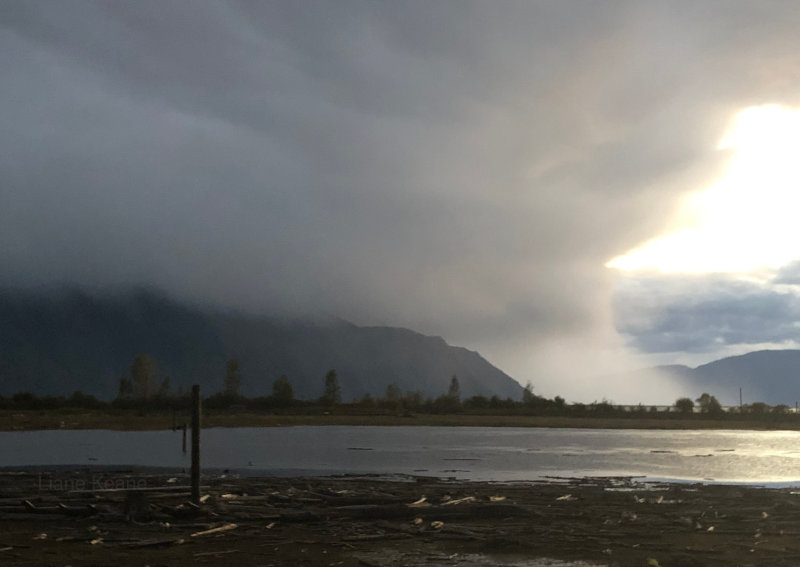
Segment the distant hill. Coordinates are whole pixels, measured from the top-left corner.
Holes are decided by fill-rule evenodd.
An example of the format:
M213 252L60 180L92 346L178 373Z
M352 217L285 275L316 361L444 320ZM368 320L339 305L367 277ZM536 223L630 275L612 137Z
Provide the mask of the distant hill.
M239 358L243 379L242 390L245 395L269 395L274 379L285 373L299 398L311 399L321 396L326 371L336 369L345 401L365 395L382 396L389 384L396 383L402 391L420 391L434 397L446 392L452 375L457 375L463 396L480 395L520 398L522 389L517 382L482 358L478 353L448 345L442 338L426 336L407 329L387 327L362 327L340 320L314 322L219 312L187 305L148 289L112 296L99 296L73 290L49 294L5 290L0 293L0 396L28 390L39 395L53 394L66 395L78 389L106 400L116 396L120 377L128 376L133 358L143 352L157 359L160 377L168 376L173 389L184 388L199 382L207 395L221 389L227 358Z
M800 401L800 350L762 350L743 355L724 358L695 368L684 366L662 366L657 368L661 373L677 377L696 385L698 393L707 392L715 396L725 405L739 405L739 388L742 387L744 403L760 401L772 405L783 404L794 406L795 402Z

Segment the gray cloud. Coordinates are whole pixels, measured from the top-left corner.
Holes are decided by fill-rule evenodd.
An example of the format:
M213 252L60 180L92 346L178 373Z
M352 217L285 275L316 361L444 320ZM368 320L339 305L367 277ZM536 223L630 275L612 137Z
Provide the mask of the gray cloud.
M796 286L800 285L800 262L794 262L779 270L771 282L775 285L779 285Z
M610 302L613 280L602 264L665 227L681 194L708 183L725 163L712 149L732 111L749 104L798 100L796 57L800 14L791 4L738 2L671 3L429 2L8 2L0 4L0 235L3 284L36 285L71 282L94 287L147 283L184 297L250 309L332 313L362 323L407 325L477 349L521 380L531 379L550 395L565 387L563 378L549 375L556 361L575 368L581 356L555 355L577 345L616 343Z
M796 324L800 319L800 297L792 291L719 275L703 277L645 277L638 279L636 287L629 285L617 295L617 327L639 351L655 353L715 353L727 347L742 345L786 344L795 346L800 340L800 330Z

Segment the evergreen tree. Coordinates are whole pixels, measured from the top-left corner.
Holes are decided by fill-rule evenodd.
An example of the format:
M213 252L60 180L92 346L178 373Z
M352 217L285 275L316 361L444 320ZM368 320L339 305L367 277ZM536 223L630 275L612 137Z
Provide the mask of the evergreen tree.
M272 389L272 394L274 401L280 405L290 405L294 400L294 395L292 386L288 379L285 375L282 375L274 381Z
M339 384L338 377L335 370L331 369L326 375L325 380L324 393L320 400L325 405L331 406L340 403L341 399L341 388Z
M141 399L149 399L156 384L157 370L157 363L155 359L146 354L140 354L135 357L131 367L131 382L134 396Z
M450 384L448 390L447 397L456 402L460 402L460 396L461 398L460 389L460 385L457 376L453 375L451 379Z
M240 366L238 359L228 359L226 366L226 372L223 387L225 395L232 397L238 397L240 394L241 381Z

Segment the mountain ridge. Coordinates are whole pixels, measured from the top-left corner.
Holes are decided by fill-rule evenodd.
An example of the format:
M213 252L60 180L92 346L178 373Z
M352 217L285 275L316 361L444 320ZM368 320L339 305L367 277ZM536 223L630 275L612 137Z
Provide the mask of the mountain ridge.
M707 392L715 396L725 405L739 405L739 388L742 388L744 403L763 402L773 405L784 404L792 406L800 400L800 349L764 349L743 354L726 357L699 365L693 368L685 365L667 365L652 367L657 371L681 379L688 380L701 392Z
M239 359L243 378L242 393L251 396L270 394L273 381L283 374L288 377L298 398L315 399L322 394L325 373L332 368L337 371L345 402L368 394L381 397L389 384L395 384L403 391L419 391L432 398L446 392L452 375L457 375L463 396L479 395L519 398L523 387L474 351L448 344L443 337L427 336L410 329L387 326L359 326L335 317L319 322L303 319L257 315L188 305L149 288L113 294L93 294L76 288L43 293L4 289L0 291L0 394L5 395L27 390L42 395L66 395L77 390L109 400L116 395L120 379L129 375L130 366L136 354L147 353L158 361L161 378L169 377L172 388L186 388L197 382L208 395L221 389L227 359Z

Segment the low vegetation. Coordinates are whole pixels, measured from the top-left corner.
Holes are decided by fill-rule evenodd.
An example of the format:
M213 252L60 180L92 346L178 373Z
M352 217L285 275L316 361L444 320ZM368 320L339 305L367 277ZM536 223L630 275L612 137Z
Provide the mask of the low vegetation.
M559 396L549 399L535 394L530 383L525 387L520 400L477 395L462 399L458 377L452 375L447 392L435 398L425 396L420 392L403 392L397 384L390 384L381 398L367 394L359 399L343 403L336 370L330 369L320 383L320 398L310 400L296 399L289 377L281 376L274 380L270 396L248 397L239 394L242 381L238 360L229 360L220 391L204 399L205 425L234 427L314 424L365 425L416 425L632 428L799 428L800 414L786 405L769 406L761 402L725 409L713 395L705 393L695 400L683 397L670 406L616 405L606 400L589 404L567 402ZM130 376L120 380L118 397L110 402L79 391L69 396L38 396L27 391L7 397L0 396L0 429L85 428L99 427L121 429L159 429L184 427L190 397L187 391L172 392L168 379L157 379L157 361L146 355L138 355L131 364Z

